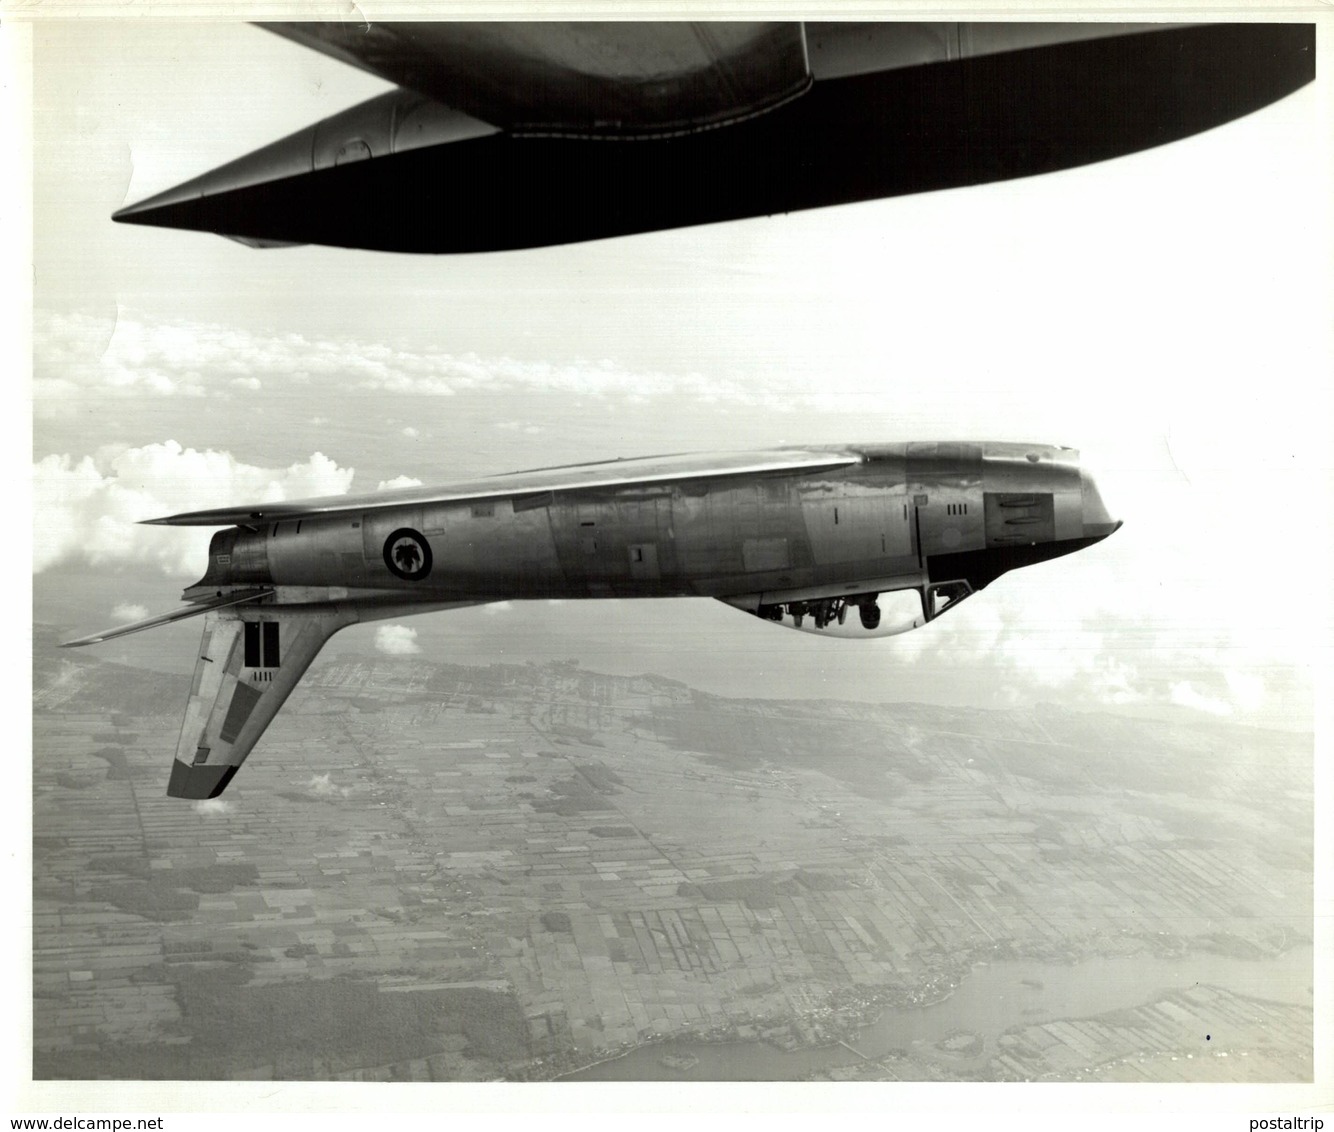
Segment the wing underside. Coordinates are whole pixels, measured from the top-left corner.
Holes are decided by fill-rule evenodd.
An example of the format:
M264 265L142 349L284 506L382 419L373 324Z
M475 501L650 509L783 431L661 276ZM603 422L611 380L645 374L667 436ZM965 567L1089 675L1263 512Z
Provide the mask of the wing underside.
M608 135L667 133L718 126L758 113L802 93L811 83L801 23L720 22L467 22L331 22L262 24L271 31L496 126L515 132Z
M351 21L270 25L273 31L389 80L395 88L114 213L119 222L214 232L257 247L311 244L429 254L462 254L541 247L942 190L1055 172L1167 144L1261 108L1314 79L1315 25L1277 22L1196 25L879 22L868 23L624 22L371 23Z

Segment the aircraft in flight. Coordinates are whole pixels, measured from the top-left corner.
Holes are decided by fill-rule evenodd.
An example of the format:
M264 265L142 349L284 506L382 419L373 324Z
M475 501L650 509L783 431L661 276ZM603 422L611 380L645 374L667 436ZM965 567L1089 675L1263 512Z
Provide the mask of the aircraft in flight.
M269 30L392 82L392 90L113 214L116 221L218 233L258 247L312 244L402 252L467 253L562 244L984 183L1066 169L1171 142L1260 109L1315 78L1315 28L1310 22L1215 25L850 22L372 23L265 23Z
M184 513L148 522L173 526L215 526L204 577L184 591L182 609L68 642L68 647L90 644L202 614L203 634L168 787L170 796L202 800L221 794L325 642L335 631L355 623L514 599L712 597L766 621L815 632L898 633L925 625L1006 572L1086 548L1118 530L1077 450L1044 445L942 442L873 444L703 456L677 455L538 469L455 484ZM881 623L880 594L914 592L920 611L899 623Z

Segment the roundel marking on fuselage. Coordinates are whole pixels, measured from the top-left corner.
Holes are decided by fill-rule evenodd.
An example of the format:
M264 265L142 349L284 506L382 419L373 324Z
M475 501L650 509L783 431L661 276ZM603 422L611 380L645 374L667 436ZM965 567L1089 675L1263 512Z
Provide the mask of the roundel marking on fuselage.
M383 557L388 570L398 578L408 581L420 581L430 573L433 559L430 545L422 534L410 528L400 528L389 535L384 544Z

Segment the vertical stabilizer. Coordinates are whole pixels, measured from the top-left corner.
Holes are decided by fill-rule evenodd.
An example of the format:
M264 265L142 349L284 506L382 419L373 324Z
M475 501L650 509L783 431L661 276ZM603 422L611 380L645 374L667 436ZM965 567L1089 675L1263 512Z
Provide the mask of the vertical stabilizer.
M308 607L273 606L214 610L207 613L194 678L167 790L168 796L204 800L221 794L318 652L334 632L358 620L356 610L329 605Z

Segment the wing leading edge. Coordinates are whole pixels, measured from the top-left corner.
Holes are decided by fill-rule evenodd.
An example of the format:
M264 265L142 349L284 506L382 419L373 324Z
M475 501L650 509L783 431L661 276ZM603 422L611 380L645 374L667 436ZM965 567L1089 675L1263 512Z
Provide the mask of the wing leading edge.
M829 470L861 462L861 454L847 451L780 451L764 454L748 453L709 457L692 454L534 470L481 479L443 487L405 488L361 496L335 496L299 501L287 501L203 510L144 521L152 525L181 526L246 526L272 521L384 509L399 506L511 498L528 494L716 478L770 472Z

